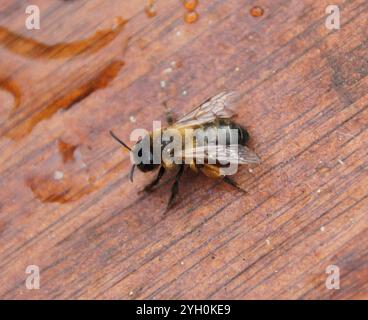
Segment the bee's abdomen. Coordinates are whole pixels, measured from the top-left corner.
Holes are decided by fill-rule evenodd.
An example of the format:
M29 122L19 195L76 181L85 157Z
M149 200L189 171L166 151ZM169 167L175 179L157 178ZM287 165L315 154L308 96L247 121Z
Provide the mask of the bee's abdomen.
M234 129L237 130L238 134L238 144L243 145L245 145L249 140L249 134L247 130L245 128L238 124L233 122L230 122L228 126L230 129ZM229 142L230 144L230 141Z
M226 138L221 139L217 139L216 144L223 144L225 140L227 145L229 145L235 141L237 141L237 144L244 145L248 142L249 138L249 134L248 134L247 130L238 124L233 122L228 121L226 122L221 122L217 125L214 124L203 128L203 132L199 134L204 136L199 138L203 138L207 143L208 141L207 137L211 137L212 133L226 132ZM231 139L233 134L237 135Z

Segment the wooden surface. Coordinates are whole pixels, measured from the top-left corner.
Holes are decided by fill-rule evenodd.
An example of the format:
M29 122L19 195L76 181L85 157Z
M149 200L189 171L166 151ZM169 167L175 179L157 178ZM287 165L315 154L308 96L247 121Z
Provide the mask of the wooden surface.
M1 0L0 8L0 297L10 299L82 299L137 299L186 298L266 299L287 298L316 299L368 298L368 158L367 154L368 122L368 2L364 0L334 1L341 9L341 29L332 31L325 27L327 1L303 0L228 0L200 1L198 8L199 20L191 24L184 22L185 8L180 0L157 1L155 11L147 16L146 1L67 1L33 0L41 9L41 30L25 30L27 1ZM243 167L234 178L248 193L244 195L222 183L188 172L181 183L179 204L163 216L172 182L167 180L152 194L142 195L137 192L153 178L151 174L136 173L134 185L129 182L130 156L107 134L110 128L127 141L133 128L152 128L152 120L164 120L163 100L179 115L223 89L237 90L242 97L238 122L249 129L252 139L250 144L262 158L262 164L251 168ZM28 290L25 285L27 265L39 265L41 278L40 290ZM340 268L340 290L328 290L325 285L329 264ZM263 16L253 17L249 11L256 4L264 9Z

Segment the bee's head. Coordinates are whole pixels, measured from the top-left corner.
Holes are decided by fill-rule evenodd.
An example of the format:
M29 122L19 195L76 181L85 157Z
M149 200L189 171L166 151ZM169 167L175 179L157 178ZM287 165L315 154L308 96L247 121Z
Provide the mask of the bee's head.
M130 176L130 180L133 181L134 169L136 165L140 171L145 172L151 171L157 168L160 165L154 163L153 149L152 144L151 137L148 135L144 137L139 141L136 144L132 149L128 146L121 140L111 131L110 132L111 136L121 144L132 153L133 157L134 163L131 169Z
M138 169L143 172L146 172L155 170L159 165L154 163L154 158L153 154L152 141L151 142L148 148L148 145L145 145L145 139L149 139L151 140L149 135L145 137L135 145L132 151L133 155L134 162Z

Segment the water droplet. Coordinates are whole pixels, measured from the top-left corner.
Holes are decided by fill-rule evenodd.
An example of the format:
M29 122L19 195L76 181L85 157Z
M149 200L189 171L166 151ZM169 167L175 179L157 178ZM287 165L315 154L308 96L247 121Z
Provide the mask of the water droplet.
M192 11L194 11L196 8L198 4L198 0L185 0L184 2L184 6L187 10Z
M170 67L165 69L164 69L163 73L166 74L170 73L174 70Z
M178 69L182 67L183 65L182 61L181 60L177 60L175 61L171 61L170 64L172 67L173 68Z
M251 8L250 13L253 17L259 17L263 15L264 14L264 10L263 8L258 6L255 6Z
M66 162L64 158L64 153L60 152L60 144L58 144L48 157L37 162L37 166L32 169L26 176L25 183L32 191L36 198L44 202L52 202L65 203L78 200L83 196L92 192L97 188L95 175L91 175L91 168L83 167L84 162L79 149L73 150L73 156ZM70 156L70 148L66 147L67 153Z
M64 175L63 172L57 170L57 171L54 172L54 178L55 180L59 180L63 179Z
M20 55L29 57L35 59L40 59L44 58L49 59L58 59L74 57L80 55L85 55L95 53L109 44L121 33L127 21L121 17L116 17L114 20L111 28L97 31L94 35L88 38L73 42L62 42L51 45L46 44L33 39L18 34L4 27L0 26L0 34L2 38L7 40L2 42L2 46L8 50Z
M50 100L47 105L40 109L40 111L32 113L25 121L19 122L19 116L16 112L12 112L9 117L7 123L4 127L1 133L12 139L17 140L22 138L31 132L36 125L41 121L49 119L57 112L62 109L67 110L71 109L73 106L89 96L96 91L107 87L110 83L118 74L121 69L124 65L124 62L120 60L112 60L98 72L76 86L75 84L65 93Z
M166 81L162 80L161 82L160 80L160 84L161 88L165 88L166 86Z
M184 19L185 21L186 22L190 24L195 22L199 19L199 15L196 11L186 12Z
M151 18L156 16L157 14L155 2L152 0L148 0L148 2L145 8L145 12L147 16L147 17Z

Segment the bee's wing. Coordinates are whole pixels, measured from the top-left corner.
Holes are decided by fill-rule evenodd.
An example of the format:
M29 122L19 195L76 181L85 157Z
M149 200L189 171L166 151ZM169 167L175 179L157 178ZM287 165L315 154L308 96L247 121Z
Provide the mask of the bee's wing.
M201 160L204 162L208 162L208 160L215 160L227 163L238 164L256 164L260 163L260 159L256 153L247 147L242 145L208 145L204 146L199 146L192 148L194 149L185 150L182 157L184 161L186 157L187 158Z
M197 126L212 122L217 119L227 119L235 116L235 111L233 110L238 99L238 96L236 92L228 92L224 91L215 96L208 99L198 107L193 110L178 120L174 125L174 126L179 128Z

